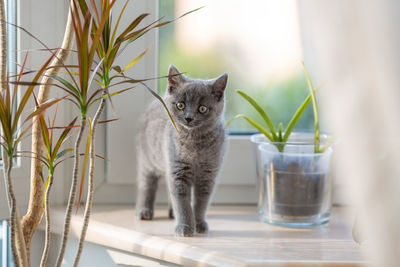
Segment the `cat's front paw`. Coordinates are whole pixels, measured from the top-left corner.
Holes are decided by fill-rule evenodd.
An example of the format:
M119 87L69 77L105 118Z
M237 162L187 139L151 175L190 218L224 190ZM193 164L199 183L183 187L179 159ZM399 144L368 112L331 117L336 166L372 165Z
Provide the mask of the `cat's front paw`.
M175 229L175 234L176 236L185 237L192 237L194 234L194 229L193 227L186 224L178 224Z
M153 218L153 210L148 208L145 208L141 209L138 213L138 215L139 219L144 220L152 220Z
M203 221L199 222L197 222L196 225L196 232L202 234L203 234L208 232L208 226L207 222Z

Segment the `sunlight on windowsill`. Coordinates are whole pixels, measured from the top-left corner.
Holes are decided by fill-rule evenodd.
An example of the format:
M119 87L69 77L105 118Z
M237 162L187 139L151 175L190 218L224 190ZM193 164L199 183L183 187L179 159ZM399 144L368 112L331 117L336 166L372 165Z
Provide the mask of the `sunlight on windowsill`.
M279 264L294 266L309 266L315 264L319 266L360 266L365 263L361 249L351 238L351 227L352 217L347 208L339 207L334 207L331 220L328 224L321 227L310 229L292 229L273 226L258 221L256 206L212 206L209 212L208 221L210 228L209 234L186 238L173 236L174 222L167 217L167 207L159 207L155 212L155 218L151 221L140 221L134 218L134 208L130 205L97 205L92 215L87 236L87 241L103 246L184 266L267 266ZM64 215L64 207L57 207L54 213L54 233L61 233ZM78 229L82 222L82 214L78 214L73 217L72 229ZM77 236L78 232L73 231L73 235Z

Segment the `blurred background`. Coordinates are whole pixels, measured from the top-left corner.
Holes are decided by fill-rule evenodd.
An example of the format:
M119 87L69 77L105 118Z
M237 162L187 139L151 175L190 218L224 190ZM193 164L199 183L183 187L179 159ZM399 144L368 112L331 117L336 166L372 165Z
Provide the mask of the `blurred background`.
M308 94L307 84L301 66L302 52L297 4L296 0L282 0L278 1L262 0L252 0L250 5L247 1L233 0L159 0L159 16L164 16L168 19L178 17L188 11L204 6L201 10L180 19L173 24L161 28L159 32L159 76L167 75L169 65L174 64L180 71L193 78L214 78L226 71L229 75L228 87L226 93L226 121L239 113L243 113L252 117L260 123L265 124L253 108L234 91L238 89L244 91L254 98L268 113L276 126L282 121L284 128L297 108ZM230 134L244 134L255 131L245 120L238 119L230 127ZM297 130L309 131L314 128L311 104L297 126ZM166 79L160 79L159 84L160 93L164 93L166 86Z

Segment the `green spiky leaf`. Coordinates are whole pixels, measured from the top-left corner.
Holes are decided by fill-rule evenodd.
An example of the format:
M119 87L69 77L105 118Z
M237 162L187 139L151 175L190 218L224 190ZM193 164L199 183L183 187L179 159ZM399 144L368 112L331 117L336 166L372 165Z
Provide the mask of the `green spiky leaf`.
M243 91L237 90L236 92L240 95L248 102L253 106L263 119L266 124L269 128L274 140L276 140L278 139L275 128L270 118L267 114L260 106L255 100L245 93Z
M305 74L308 86L310 93L313 106L314 124L314 132L315 130L314 139L314 152L319 154L320 150L320 135L319 118L317 102L315 94L315 89L314 89L312 84L308 73L305 67L304 62L302 62L302 66Z

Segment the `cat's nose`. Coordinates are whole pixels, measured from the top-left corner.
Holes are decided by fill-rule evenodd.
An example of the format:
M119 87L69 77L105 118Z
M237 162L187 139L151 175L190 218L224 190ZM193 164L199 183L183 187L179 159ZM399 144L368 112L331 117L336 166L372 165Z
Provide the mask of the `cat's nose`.
M189 117L187 117L184 119L188 122L186 123L191 123L189 122L193 121L193 119Z

